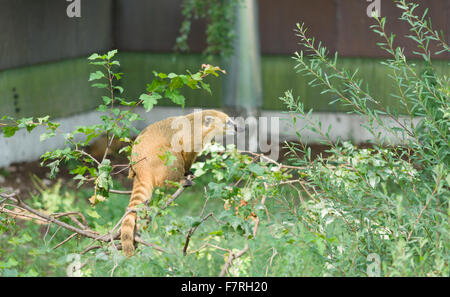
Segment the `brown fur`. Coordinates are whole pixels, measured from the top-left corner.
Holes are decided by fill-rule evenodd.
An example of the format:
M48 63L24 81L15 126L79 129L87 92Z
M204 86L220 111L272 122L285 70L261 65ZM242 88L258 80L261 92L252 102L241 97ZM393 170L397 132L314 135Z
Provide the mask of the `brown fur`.
M101 136L94 140L90 145L88 149L88 153L100 162L102 161L107 145L108 139L107 141L106 135L101 135ZM112 142L110 148L109 146L108 156L112 156L117 157L120 149L127 145L125 142L122 142L116 138L114 138Z
M231 122L226 114L215 110L205 110L198 113L194 113L179 117L171 117L148 126L137 138L132 153L132 164L129 177L134 178L133 188L128 208L133 208L142 203L150 199L154 188L166 185L166 181L182 182L185 178L185 173L189 171L198 153L194 151L194 128L194 119L201 118L201 147L208 142L212 131L214 130L213 134L225 133L226 125ZM121 229L122 250L127 257L134 255L134 234L136 222L136 213L132 212L124 218ZM173 120L188 120L191 124L191 137L190 146L186 145L185 149L180 151L175 151L172 145L173 137L180 134L180 127L172 127ZM164 155L168 151L177 158L173 163L168 166L160 157ZM189 140L187 136L183 133L178 143L182 144Z

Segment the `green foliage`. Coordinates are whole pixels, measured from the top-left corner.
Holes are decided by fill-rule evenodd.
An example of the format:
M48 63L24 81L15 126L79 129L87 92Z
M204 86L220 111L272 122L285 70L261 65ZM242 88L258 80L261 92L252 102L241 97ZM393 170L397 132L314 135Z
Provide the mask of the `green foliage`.
M55 135L55 132L60 124L49 121L49 116L42 117L38 118L23 118L17 120L11 117L7 116L0 117L0 126L3 136L8 138L14 136L16 132L22 128L24 128L29 132L33 131L36 127L40 126L44 126L48 132L41 135L41 140L44 140Z
M161 210L171 196L166 194L166 189L156 189L149 207L141 209L138 213L139 234L144 240L164 247L168 253L159 252L150 247L139 245L135 256L129 259L109 244L82 254L83 250L92 244L92 240L78 236L56 249L51 249L69 236L70 232L53 225L40 227L30 222L25 222L23 227L16 226L11 219L6 232L0 234L0 272L2 276L12 275L67 276L67 270L76 258L71 256L78 253L82 266L80 276L139 276L210 276L219 274L229 254L225 251L217 250L216 245L235 252L243 245L243 241L248 241L252 249L252 254L246 254L234 262L229 275L241 276L260 275L300 275L302 266L297 264L295 270L285 271L277 267L284 267L286 261L292 261L292 255L301 253L302 246L286 245L286 240L279 232L280 224L268 224L260 201L264 194L269 208L273 203L270 195L275 195L277 190L273 189L266 195L264 183L277 183L282 177L282 170L274 170L275 166L253 161L251 157L239 154L233 147L226 151L221 146L213 145L202 154L210 156L203 162L199 162L194 169L199 176L196 186L187 190L171 207ZM110 198L92 208L87 202L93 191L82 188L76 192L64 189L59 183L52 187L46 187L39 184L39 194L33 196L31 204L37 208L50 208L56 212L81 211L88 215L89 227L98 232L103 233L109 231L120 218L129 200L112 193ZM223 191L210 183L225 183L243 181L235 191L236 196L230 195L230 186ZM259 236L253 239L252 232L255 222L249 215L253 211L261 214ZM273 266L277 269L272 271L268 261L272 254L272 245L280 254L281 264L277 258ZM185 256L182 251L189 230L194 227L199 228L191 239ZM215 214L203 222L202 212ZM223 167L233 163L234 169L229 172ZM44 235L32 240L39 231ZM146 219L149 215L153 216L151 222ZM273 238L273 230L278 238ZM284 215L277 217L282 221ZM265 175L259 175L264 169ZM206 187L206 194L201 190ZM248 191L256 188L255 192Z
M207 47L205 50L205 54L210 56L216 54L220 54L226 57L230 56L233 52L233 46L235 34L234 28L236 9L237 6L241 0L230 0L226 1L216 0L184 0L182 13L184 17L184 20L181 26L179 35L176 40L176 49L180 51L185 51L189 50L188 39L191 29L192 20L202 18L207 19L207 27L206 31L207 43Z
M250 250L234 261L226 274L235 276L448 276L450 172L449 168L449 79L434 72L429 45L433 41L440 46L438 53L449 50L441 35L432 29L426 14L420 18L413 14L416 5L397 0L403 18L411 27L411 37L418 45L418 54L427 62L427 69L420 73L406 60L402 49L393 47L394 37L385 32L386 19L379 19L372 29L385 40L379 45L393 56L384 63L392 71L406 114L402 115L383 106L381 100L370 95L369 87L357 78L357 73L338 68L337 55L329 58L325 46L306 36L306 27L298 25L298 35L305 50L296 54L297 70L310 78L310 85L336 97L330 104L345 104L366 120L366 127L376 140L372 148L360 149L348 142L332 141L328 130L311 118L311 110L306 111L301 101L288 91L283 99L296 122L299 117L308 123L305 128L317 133L330 148L327 157L312 158L310 148L301 142L301 131L297 132L301 144L286 144L290 151L290 165L285 165L257 154L244 154L231 147L224 148L217 144L208 145L192 168L196 184L175 201L165 188L155 189L150 204L138 206L138 234L145 241L164 247L165 253L140 243L134 256L128 259L109 242L87 252L93 240L77 236L58 248L52 249L72 233L53 224L41 226L28 220L19 226L9 217L0 216L0 276L67 275L67 268L80 266L80 276L216 276L221 272L231 252L237 253L246 245ZM108 141L117 138L131 145L131 123L140 118L132 110L140 104L150 111L164 97L183 107L185 100L179 91L183 86L210 91L210 87L201 80L209 74L218 75L219 68L204 64L196 74L154 73L155 78L136 102L119 98L124 91L117 83L123 75L115 70L121 64L113 59L117 52L113 51L103 55L93 54L89 59L93 65L101 67L102 71L94 71L89 79L107 92L99 109L106 114L99 125L80 127L66 136L69 147L44 154L52 173L57 175L59 166L65 162L75 162L71 172L80 183L94 182L94 189L66 190L60 183L48 188L37 182L38 193L31 197L33 207L54 212L80 211L88 215L89 228L101 234L110 231L122 216L128 201L109 191L121 187L112 177L117 167L108 159L96 160L83 150L95 137L105 132ZM20 128L33 128L40 120L3 118L5 122L2 128L6 137ZM173 154L161 152L160 158L169 166L173 160ZM379 272L373 269L373 256L380 258ZM380 131L380 127L396 142L394 146ZM200 2L188 1L190 11ZM45 234L34 241L32 235L40 232ZM42 125L49 126L47 118L41 121ZM70 223L68 216L63 218L64 222ZM12 205L1 204L11 210Z
M71 263L68 256L75 251L82 251L81 247L87 246L91 240L78 236L72 239L66 244L54 250L54 247L69 236L70 232L55 225L43 225L30 221L22 221L16 224L13 219L2 215L0 219L0 276L67 276L67 269ZM35 177L35 183L38 193L31 196L26 202L35 208L54 213L74 212L79 211L88 214L89 227L104 233L112 226L114 218L121 217L128 201L112 193L110 200L92 209L86 199L92 195L92 190L81 189L75 192L64 187L60 179L51 187L45 185ZM62 217L63 222L70 224L71 220ZM89 275L87 269L83 269L83 275ZM115 187L121 187L117 183Z
M401 0L396 2L402 13L401 19L411 26L411 35L407 36L418 44L418 51L414 53L422 57L428 66L424 72L418 73L414 65L408 62L402 48L394 46L395 35L385 33L386 18L378 19L372 29L384 40L378 44L393 57L382 63L394 72L392 78L401 96L392 95L401 100L407 115L399 115L397 111L385 108L378 99L371 96L369 88L356 74L337 67L337 54L330 58L325 47L306 35L305 25L298 25L297 35L306 50L295 54L297 71L310 77L310 86L323 88L323 92L331 94L336 98L330 104L342 104L350 106L354 112L366 120L366 127L376 140L373 149L358 149L346 142L333 142L328 132L324 132L320 123L311 118L311 110L305 110L300 99L295 99L289 90L282 99L296 117L306 120L307 128L321 136L324 142L332 148L328 152L332 157L312 159L307 147L303 145L289 145L294 163L305 168L301 173L307 182L303 187L305 199L296 214L308 230L325 240L321 254L326 258L328 275L365 275L369 272L368 267L370 255L376 254L381 258L380 276L448 276L449 220L449 158L450 126L448 118L450 85L448 77L438 75L434 69L431 57L430 45L433 41L440 49L436 54L449 52L449 47L439 33L431 28L431 21L426 17L427 12L421 17L412 14L418 5ZM396 146L381 133L380 128L395 140Z
M102 98L102 103L97 107L97 111L102 112L100 124L77 127L73 132L64 134L68 147L47 152L42 155L42 165L46 164L51 170L51 176L55 177L59 170L59 166L70 163L72 167L70 173L74 175L74 179L79 181L79 186L86 182L93 181L95 186L95 197L108 197L112 182L111 175L118 165L112 164L107 155L114 140L119 140L126 145L120 152L129 155L133 144L132 137L140 132L133 125L136 120L142 120L139 113L135 112L135 108L142 105L148 113L162 98L167 98L179 106L184 107L185 97L181 94L180 89L185 86L194 89L201 89L211 92L209 85L202 80L209 75L218 76L218 72L226 73L218 67L203 64L201 70L193 74L189 71L185 74L167 74L154 72L155 78L151 83L147 84L146 93L141 94L137 101L127 100L121 97L125 90L118 84L124 74L117 71L121 64L115 58L117 49L102 55L95 53L88 58L90 64L100 68L90 74L89 81L95 82L92 87L104 89L106 93ZM49 116L41 118L27 118L16 120L10 117L3 117L0 126L5 137L11 137L21 128L26 128L29 133L38 126L45 126L49 132L41 134L41 141L54 136L58 130L59 124L49 122ZM101 135L106 135L106 150L102 159L97 160L85 151L91 141Z
M217 214L217 218L225 223L218 225L218 229L215 231L226 236L232 231L240 234L248 238L253 237L252 232L256 217L261 219L266 218L266 213L262 204L261 200L269 198L279 194L276 185L289 177L284 171L276 165L260 161L256 162L255 158L240 153L232 145L226 149L217 144L206 147L200 156L208 154L208 158L203 162L196 162L192 168L194 175L199 177L205 175L212 177L213 182L209 180L205 195L211 199L220 199L223 204L224 210Z

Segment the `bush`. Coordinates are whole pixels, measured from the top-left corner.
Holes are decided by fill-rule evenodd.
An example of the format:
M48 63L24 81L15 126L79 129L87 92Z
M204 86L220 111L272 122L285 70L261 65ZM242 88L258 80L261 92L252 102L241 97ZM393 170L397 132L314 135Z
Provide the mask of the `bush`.
M310 111L305 111L301 102L288 91L282 99L295 116L308 121L307 127L321 136L324 142L331 146L329 158L312 159L306 145L289 145L297 166L305 166L306 183L302 184L304 199L296 214L309 230L323 239L326 268L324 273L334 275L434 276L448 276L449 220L449 191L450 181L449 162L450 120L449 97L450 93L449 78L438 74L433 67L430 44L435 43L440 48L436 55L449 51L449 47L439 33L432 29L426 10L422 17L413 14L418 5L401 0L395 2L402 11L401 19L409 24L412 33L408 37L416 42L419 51L414 52L425 60L427 68L420 74L414 64L408 61L402 48L394 46L394 34L388 34L385 30L386 18L376 18L376 24L370 28L383 39L378 45L390 54L391 58L382 63L387 67L386 71L398 88L398 94L392 95L403 103L403 114L382 106L356 74L337 67L337 54L330 58L325 47L306 35L307 30L304 25L298 25L297 34L305 50L295 54L298 72L310 77L310 86L320 87L334 98L331 104L346 104L366 121L366 127L376 140L371 149L358 149L348 142L338 141L334 143L318 122L312 119ZM304 158L295 158L300 152L304 154Z
M430 43L437 43L441 48L437 54L450 51L444 40L433 28L425 13L421 18L413 14L417 5L398 0L397 5L403 12L401 19L411 26L411 39L418 43L419 54L427 64L427 69L421 73L406 58L402 49L394 46L394 35L385 32L386 18L378 19L372 29L384 40L378 44L393 57L383 63L398 88L398 94L392 95L403 103L404 111L395 111L381 105L355 73L337 67L337 54L332 58L328 57L326 48L307 36L305 25L298 25L298 35L305 50L296 54L297 70L311 78L310 84L333 96L332 104L345 104L366 120L366 126L376 140L371 148L359 149L350 143L341 141L333 142L322 126L289 90L282 99L296 120L300 117L309 123L306 127L319 134L330 148L328 157L312 158L310 148L299 139L300 144L288 143L291 165L285 165L258 154L239 152L234 147L208 146L193 167L197 185L185 192L182 199L175 200L183 190L179 188L175 194L166 194L164 189L155 189L151 203L138 209L140 243L134 256L128 259L120 252L115 231L125 210L127 199L119 199L117 189L121 186L111 177L123 171L123 165L112 164L105 153L99 162L83 150L100 133L106 133L107 150L113 139L117 138L132 146L130 130L138 115L133 112L133 107L141 104L148 110L165 96L183 107L184 98L178 90L185 85L192 88L209 90L209 86L201 80L209 74L217 75L219 68L205 65L199 73L183 75L155 73L156 77L137 101L128 101L118 97L124 90L113 83L123 75L112 70L120 64L113 59L115 50L103 55L94 54L89 58L92 64L103 67L106 72L98 71L91 74L90 80L105 79L107 84L97 83L93 87L105 88L108 92L98 110L105 112L100 125L79 128L66 136L68 148L46 153L44 157L53 173L57 173L60 164L70 160L75 181L94 184L92 188L75 191L66 189L58 182L52 187L40 187L40 194L32 197L26 204L13 194L0 193L0 209L3 213L35 216L20 225L6 215L0 217L0 275L64 275L73 273L84 276L118 275L123 276L210 276L214 275L255 276L448 276L449 220L449 127L449 78L435 72L431 58ZM5 116L0 126L5 136L11 136L20 128L31 130L40 125L48 126L49 132L42 137L51 137L57 132L58 124L51 123L48 118L14 120ZM32 240L31 234L44 233L42 240ZM47 222L43 226L33 223L37 216ZM48 210L55 220L48 219ZM84 135L83 141L74 136ZM129 154L130 146L122 151ZM130 109L117 108L118 104Z

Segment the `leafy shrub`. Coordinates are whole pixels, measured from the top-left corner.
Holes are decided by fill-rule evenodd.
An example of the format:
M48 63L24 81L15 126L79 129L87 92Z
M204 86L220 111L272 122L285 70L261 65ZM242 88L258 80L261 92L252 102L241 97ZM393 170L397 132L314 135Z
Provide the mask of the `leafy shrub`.
M376 24L370 28L383 39L378 45L390 54L391 58L382 63L387 66L386 73L391 76L398 89L398 94L392 95L401 101L404 107L403 114L382 106L377 98L373 98L362 80L357 79L357 72L352 73L337 66L337 55L328 58L326 47L306 35L307 30L304 25L298 25L297 34L305 50L295 54L296 70L311 78L310 85L320 87L334 98L331 104L341 103L350 106L354 112L366 120L366 127L376 139L372 149L358 149L347 142L333 142L328 133L323 131L320 123L311 118L311 111L305 111L300 100L288 91L282 99L295 116L308 121L307 127L321 136L324 142L331 146L331 157L313 160L305 145L289 145L296 165L305 167L306 183L302 184L305 200L297 215L311 231L324 239L327 273L333 275L375 275L368 270L374 255L380 260L380 274L386 276L444 276L448 275L450 173L449 168L450 141L449 100L450 89L448 77L438 74L433 67L430 45L434 42L439 49L435 55L450 51L443 38L444 34L433 30L426 11L421 17L413 13L419 5L400 0L395 2L402 11L401 19L409 24L411 33L408 37L417 43L418 51L414 52L426 62L426 70L419 74L414 64L408 61L402 48L394 46L395 35L385 32L386 18L376 18ZM380 128L389 135L380 134ZM294 157L303 152L304 157Z
M156 189L149 205L141 205L138 212L139 236L146 242L165 247L163 251L141 244L132 258L126 259L113 242L98 243L89 238L79 236L58 247L72 233L53 225L39 226L27 220L21 227L8 217L0 216L0 275L65 275L75 259L79 259L79 274L85 276L202 276L221 275L244 276L448 276L449 220L449 100L449 78L434 72L429 44L434 42L440 46L439 52L448 52L449 48L442 37L431 28L431 20L413 15L417 5L400 0L396 3L403 13L401 18L411 26L411 38L417 42L421 57L427 62L427 70L419 74L414 65L407 60L402 49L394 47L394 36L385 32L386 18L378 19L372 29L382 37L381 47L391 54L392 58L384 62L399 91L395 96L403 103L403 115L380 104L355 73L337 67L337 56L329 58L325 47L306 36L306 27L299 24L297 33L305 50L295 55L297 69L311 78L311 84L332 95L335 103L347 104L366 121L366 126L376 139L372 148L360 149L348 142L333 142L329 136L289 90L282 99L294 117L306 120L308 128L322 136L324 143L330 146L329 157L312 158L310 148L304 144L288 143L291 165L281 164L262 155L238 152L234 147L224 148L216 144L207 147L193 167L197 184L176 200L163 189ZM94 183L94 190L64 191L59 183L50 188L42 187L39 195L32 197L33 207L60 211L80 210L88 215L90 228L101 234L112 230L122 215L128 199L121 199L113 190L121 187L111 176L123 169L105 157L97 162L82 149L95 137L106 132L108 144L115 137L132 146L129 134L132 122L139 119L132 109L141 103L148 111L164 96L181 105L185 102L178 91L184 85L194 88L210 89L201 79L210 74L216 74L221 69L206 65L199 73L183 75L155 73L156 78L137 102L116 98L124 91L113 83L123 75L112 70L119 65L113 58L115 50L103 55L92 54L90 61L107 71L93 72L91 80L107 80L93 86L107 89L108 94L99 109L105 113L100 125L79 128L67 136L69 147L43 155L55 175L61 162L76 160L72 173L78 181ZM38 125L48 126L50 138L58 129L58 124L49 122L49 118L15 120L5 117L1 126L5 136L11 136L20 128L31 130ZM42 240L32 240L31 234L45 232ZM1 197L0 206L12 210L6 199ZM380 127L392 137L386 138L380 131ZM89 205L87 197L96 202L95 206ZM131 109L118 109L117 104ZM64 222L70 223L69 217L63 217ZM77 134L85 135L78 141Z

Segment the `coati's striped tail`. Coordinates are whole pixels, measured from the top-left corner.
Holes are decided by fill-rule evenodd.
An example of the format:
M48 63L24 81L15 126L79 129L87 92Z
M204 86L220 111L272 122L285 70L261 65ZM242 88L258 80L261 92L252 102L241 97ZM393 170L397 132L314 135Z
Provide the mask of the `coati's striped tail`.
M136 212L130 212L124 219L122 223L121 230L121 237L122 249L125 255L128 257L132 256L134 253L134 235L136 220L137 217ZM134 180L133 188L129 204L127 209L133 208L149 199L150 199L153 189L152 185L146 183L138 180L136 177Z

